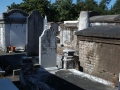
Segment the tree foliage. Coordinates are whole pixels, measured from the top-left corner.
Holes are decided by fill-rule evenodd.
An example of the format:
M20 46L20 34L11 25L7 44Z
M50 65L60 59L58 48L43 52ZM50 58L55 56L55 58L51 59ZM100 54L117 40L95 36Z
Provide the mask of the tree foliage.
M109 12L109 10L107 6L110 4L111 0L101 0L101 2L99 4L99 10L98 8L99 13L104 14L108 14Z
M31 13L33 10L37 10L44 16L45 15L49 15L47 14L51 11L50 8L50 1L46 0L24 0L19 4L12 3L9 7L8 5L8 9L20 9L27 13Z
M8 9L20 9L27 13L29 13L36 9L37 10L44 16L47 15L48 19L48 21L55 22L63 21L68 20L75 20L77 19L80 12L81 11L87 11L85 10L91 11L95 11L102 15L109 14L119 14L120 12L120 0L116 0L115 4L110 8L108 8L109 5L112 0L101 0L99 4L96 0L75 0L77 1L73 3L73 0L57 0L53 3L52 4L50 0L24 0L19 4L12 3L9 7L8 5Z
M110 10L112 10L112 14L120 14L120 0L116 0L116 1L112 9Z
M72 0L57 0L55 1L57 2L53 3L53 7L55 7L55 11L57 12L56 15L58 21L65 21L63 20L73 19L73 17L72 13L70 13L72 9L73 5Z

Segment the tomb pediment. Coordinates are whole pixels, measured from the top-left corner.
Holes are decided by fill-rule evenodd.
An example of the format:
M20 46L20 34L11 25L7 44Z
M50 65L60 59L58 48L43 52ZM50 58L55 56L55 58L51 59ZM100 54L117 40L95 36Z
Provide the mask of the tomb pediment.
M28 16L29 15L21 10L17 9L12 9L14 10L10 10L8 11L3 13L3 18L9 18L7 17L11 18L10 17L12 18L17 17L24 18Z
M14 10L10 10L8 11L3 13L3 21L6 23L26 23L26 18L29 14L26 13L21 10L17 9L12 9Z

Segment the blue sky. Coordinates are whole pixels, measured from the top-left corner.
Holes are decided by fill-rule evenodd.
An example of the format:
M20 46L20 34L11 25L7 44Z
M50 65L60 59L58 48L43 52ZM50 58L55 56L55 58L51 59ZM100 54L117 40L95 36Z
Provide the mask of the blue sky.
M23 1L21 0L0 0L0 15L3 14L1 13L6 11L6 7L10 5L14 2L17 4L21 3ZM111 0L110 6L109 7L114 4L114 2L117 0ZM99 0L95 0L99 3L101 1ZM53 2L56 0L51 0ZM75 2L77 0L72 0Z

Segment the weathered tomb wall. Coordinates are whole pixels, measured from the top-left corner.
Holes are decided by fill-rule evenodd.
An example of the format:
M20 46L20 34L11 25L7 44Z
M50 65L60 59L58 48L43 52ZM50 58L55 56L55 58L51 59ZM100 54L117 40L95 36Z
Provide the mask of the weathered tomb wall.
M111 39L95 38L85 37L79 36L79 56L80 66L83 67L83 71L89 74L94 75L107 80L112 82L116 84L114 85L117 86L118 84L118 79L120 64L119 66L120 60L119 61L120 57L119 53L120 49L120 40L115 39Z
M5 25L4 24L0 24L0 49L4 51L5 51L6 47L4 46L6 46L5 39Z
M15 23L17 24L7 24L5 25L6 33L6 46L13 46L18 47L21 48L19 47L23 48L26 44L26 24L21 24L23 23L19 24Z
M47 29L46 31L45 29L39 38L39 64L45 68L48 67L56 67L56 37L54 31L50 29Z
M67 27L63 25L62 27L62 25L59 27L60 33L58 37L60 38L60 45L64 45L63 46L68 48L73 49L76 47L76 43L74 42L77 42L77 37L78 36L74 35L74 31L75 33L77 31L77 27L71 26L72 27Z
M6 48L7 50L7 46L8 46L12 45L10 46L20 47L24 47L26 44L26 17L29 15L27 14L22 11L18 9L17 10L13 9L15 10L10 10L3 13L1 14L3 15L1 19L0 17L0 24L1 22L0 31L1 34L0 37L1 35L0 39L1 37L0 44L1 48L3 51L7 51Z

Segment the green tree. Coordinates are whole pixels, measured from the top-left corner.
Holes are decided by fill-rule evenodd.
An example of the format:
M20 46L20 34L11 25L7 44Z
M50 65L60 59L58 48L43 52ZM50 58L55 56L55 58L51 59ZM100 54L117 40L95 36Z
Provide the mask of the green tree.
M108 14L110 10L108 8L109 3L110 5L111 0L101 0L100 4L99 2L99 7L98 12L103 15Z
M7 6L9 10L10 9L18 9L20 5L19 4L15 4L15 2L14 2L9 6Z
M76 3L76 8L75 9L78 15L80 12L81 11L98 11L98 5L96 1L92 0L77 0Z
M89 11L95 11L95 10L98 6L97 2L93 0L85 0L85 9Z
M108 9L107 5L109 5L111 1L112 0L101 0L100 5L99 3L99 7L100 7L104 10Z
M16 4L14 3L9 6L8 5L8 9L20 9L27 13L29 13L33 11L33 10L37 10L43 15L47 15L48 16L50 10L51 12L50 7L50 1L46 0L23 0L20 4Z
M111 8L111 13L114 14L120 14L120 0L116 0L115 5L114 3L112 10Z
M71 20L73 19L72 11L71 13L71 11L74 5L73 6L72 0L56 0L55 4L54 2L53 5L55 7L55 11L57 12L55 19L56 17L57 21Z
M117 0L113 7L110 8L112 9L108 9L108 6L111 0L102 0L100 1L102 2L98 3L94 0L76 0L76 3L73 3L73 0L57 0L53 3L52 4L50 0L24 0L19 4L12 3L9 7L8 5L8 9L20 9L27 13L29 13L33 11L35 9L39 11L43 16L46 15L47 15L48 19L48 21L55 22L63 21L68 20L75 20L77 19L80 12L81 11L95 11L102 15L105 14L111 14L118 13L116 14L120 13L120 0Z
M83 0L77 0L75 10L76 8L76 10L79 14L80 12L81 11L86 9L85 6L86 8L85 3Z

